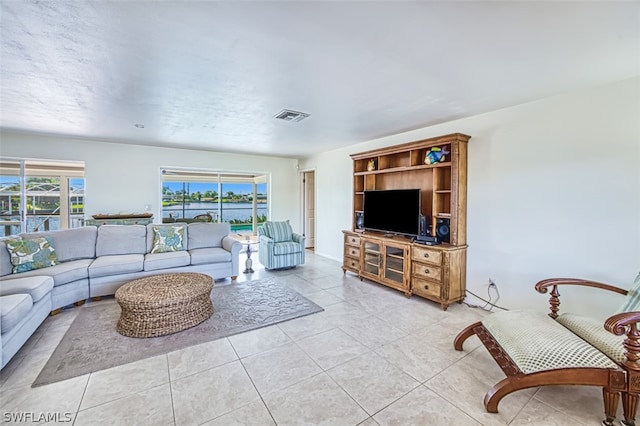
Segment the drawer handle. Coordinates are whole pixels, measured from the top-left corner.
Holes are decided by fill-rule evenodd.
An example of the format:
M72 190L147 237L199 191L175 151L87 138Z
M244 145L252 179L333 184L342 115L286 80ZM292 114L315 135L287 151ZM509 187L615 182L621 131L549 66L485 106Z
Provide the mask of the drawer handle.
M429 274L430 272L431 271L427 268L425 268L425 274Z
M354 243L355 243L356 239L355 241L355 238L352 238L351 242Z
M429 254L425 252L424 254L424 258L429 258Z
M351 254L355 254L355 250L353 250L352 249Z
M429 289L429 285L424 285L424 289L427 290Z

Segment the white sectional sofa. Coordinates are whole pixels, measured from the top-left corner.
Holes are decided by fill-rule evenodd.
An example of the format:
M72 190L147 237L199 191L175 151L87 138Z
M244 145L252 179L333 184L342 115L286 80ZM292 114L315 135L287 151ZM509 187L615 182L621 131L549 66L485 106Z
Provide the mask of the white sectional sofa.
M200 272L217 279L230 278L234 281L238 274L241 243L230 237L230 225L226 223L197 223L185 224L113 225L93 226L57 231L21 234L22 239L46 238L52 245L59 264L16 274L5 242L12 237L0 239L0 337L1 367L5 366L51 311L91 298L114 294L118 287L131 280L151 275L179 272ZM167 227L177 227L181 229L182 243L176 251L154 252L154 243L158 243L158 232Z

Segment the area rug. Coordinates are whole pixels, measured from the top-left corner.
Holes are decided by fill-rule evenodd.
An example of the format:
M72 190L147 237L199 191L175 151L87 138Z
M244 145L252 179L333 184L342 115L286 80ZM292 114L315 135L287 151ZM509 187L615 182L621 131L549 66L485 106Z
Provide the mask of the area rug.
M151 338L133 338L120 335L115 329L121 311L119 306L115 301L81 308L81 311L73 322L32 386L40 386L170 352L187 347L319 312L323 309L287 286L278 283L271 279L263 279L244 283L216 286L212 290L213 315L202 323L192 328L166 336Z

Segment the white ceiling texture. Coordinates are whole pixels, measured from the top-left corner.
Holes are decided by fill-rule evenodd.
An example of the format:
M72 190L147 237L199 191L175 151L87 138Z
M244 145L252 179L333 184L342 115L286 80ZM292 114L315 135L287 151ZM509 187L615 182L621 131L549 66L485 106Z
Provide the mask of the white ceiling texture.
M1 1L0 128L138 144L297 157L584 88L640 75L640 1L602 1L532 2L510 1L288 1ZM300 123L272 118L284 108L311 114Z

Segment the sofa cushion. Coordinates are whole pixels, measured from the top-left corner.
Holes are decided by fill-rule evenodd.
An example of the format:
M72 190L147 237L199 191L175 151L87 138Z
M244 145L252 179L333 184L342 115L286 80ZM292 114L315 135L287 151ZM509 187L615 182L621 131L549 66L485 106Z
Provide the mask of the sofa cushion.
M215 223L195 222L188 225L188 250L195 249L217 247L222 247L222 239L230 233L230 223Z
M191 265L198 265L202 264L211 263L232 262L231 253L222 248L215 247L211 248L204 248L188 250L191 257Z
M144 255L140 254L126 254L124 255L119 255L101 256L95 259L89 266L89 277L93 278L111 275L115 275L143 271Z
M147 233L146 242L147 246L146 253L151 253L153 248L154 240L154 233L153 228L158 226L163 227L163 226L172 227L183 227L183 237L182 242L183 250L188 250L187 244L188 240L187 236L187 232L188 228L186 223L156 224L151 223L147 225Z
M142 225L103 225L98 228L98 232L96 246L96 257L115 255L138 254L142 255L146 253L146 226Z
M0 333L4 334L14 328L29 312L33 306L33 302L31 298L28 294L16 294L14 295L0 296Z
M20 235L23 238L49 237L52 241L59 261L64 262L80 259L90 259L95 258L96 243L97 235L97 226L88 226L84 227L70 229L44 232L24 233Z
M276 242L276 243L281 242L292 241L292 237L293 231L291 226L288 220L286 221L275 222L269 221L265 222L264 227L268 236Z
M146 254L144 260L144 270L148 271L164 269L176 267L186 266L190 264L190 254L186 251L176 251L178 252L150 253Z
M65 262L58 265L42 269L30 271L16 275L12 275L12 277L51 276L54 280L54 287L78 280L88 278L88 266L92 263L93 259L81 259L76 261ZM7 279L11 279L8 276Z
M298 253L302 251L302 244L295 242L282 242L273 244L273 255L286 255L291 254Z
M53 278L46 276L35 276L31 277L23 277L11 279L0 280L0 296L3 296L17 294L29 294L33 302L37 302L47 295L52 289L54 285L54 281Z
M178 225L153 225L151 228L153 237L153 241L150 253L161 253L182 251L185 250L184 243L185 240L184 235L186 227Z
M5 242L11 258L11 262L13 266L13 273L20 273L52 266L57 265L59 262L54 246L50 237L39 237L27 239L19 238L5 240Z

